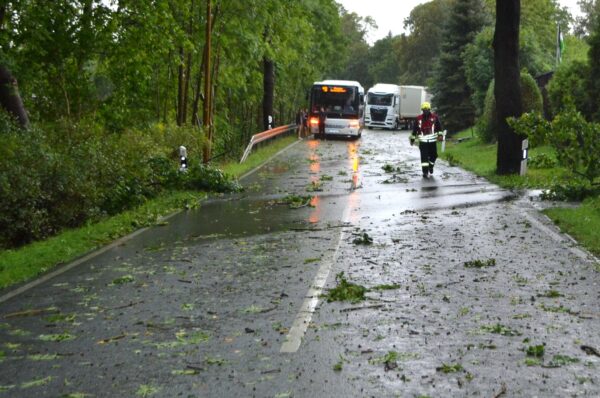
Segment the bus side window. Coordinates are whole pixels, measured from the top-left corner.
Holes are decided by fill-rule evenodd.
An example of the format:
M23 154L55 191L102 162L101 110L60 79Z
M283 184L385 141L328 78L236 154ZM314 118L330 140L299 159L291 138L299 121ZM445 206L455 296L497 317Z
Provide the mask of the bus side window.
M360 94L360 104L363 105L364 103L364 94Z

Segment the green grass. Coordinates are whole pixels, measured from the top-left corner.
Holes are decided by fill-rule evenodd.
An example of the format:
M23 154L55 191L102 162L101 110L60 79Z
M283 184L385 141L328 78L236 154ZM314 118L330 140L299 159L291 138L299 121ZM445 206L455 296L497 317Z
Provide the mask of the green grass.
M67 263L91 251L99 248L142 227L160 225L159 218L186 207L194 207L202 199L206 197L206 193L187 191L173 191L164 194L147 202L139 207L88 225L74 229L66 230L59 234L46 240L32 243L17 249L0 251L0 289L29 280L51 269L60 264ZM239 177L263 163L276 153L297 140L295 136L281 138L253 152L243 165L236 161L219 165L226 173Z
M446 153L439 152L441 157L453 164L473 172L505 188L530 188L549 189L554 183L565 182L572 178L566 169L558 167L543 169L529 168L526 176L499 176L495 174L497 146L483 143L476 136L472 136L471 130L466 130L455 135L453 139L473 137L460 143L447 141ZM576 208L552 208L544 211L562 230L570 234L581 244L596 255L600 255L600 198L596 197L588 199ZM532 157L543 154L555 160L554 151L549 147L539 147L531 150L529 155Z
M580 243L597 256L600 256L600 197L586 199L578 208L554 208L545 210L544 213L550 217L559 227L571 235Z
M68 262L90 251L103 246L142 227L153 225L157 224L159 217L173 212L198 201L206 195L198 192L175 191L165 194L150 201L139 207L101 221L78 228L64 231L60 234L43 241L35 242L17 249L0 251L0 289L8 286L28 280L50 269L59 264Z
M298 140L298 139L295 135L276 139L272 144L262 147L251 153L251 154L245 162L241 164L234 161L219 165L225 173L239 177L260 165L281 150Z
M559 167L544 169L529 168L526 176L510 175L512 176L499 176L495 174L496 168L497 144L485 144L469 129L461 132L453 136L454 140L461 138L471 138L462 142L447 141L446 152L442 153L438 147L438 152L442 158L454 165L458 165L465 169L473 172L478 175L482 176L494 183L506 188L549 188L554 182L565 181L570 177L566 169ZM529 156L533 157L541 154L545 154L552 158L556 158L551 147L538 147L530 150Z

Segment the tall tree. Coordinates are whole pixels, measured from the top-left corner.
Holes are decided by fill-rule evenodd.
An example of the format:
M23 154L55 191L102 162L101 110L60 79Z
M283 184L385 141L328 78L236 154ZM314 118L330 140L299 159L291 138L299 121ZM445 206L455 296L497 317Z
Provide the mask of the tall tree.
M497 163L497 173L501 175L518 173L520 169L522 137L515 132L507 123L507 118L520 116L522 112L522 106L520 82L519 51L520 5L520 0L505 0L496 2L496 25L493 42L494 54L495 86L494 90L496 105L498 140Z
M398 53L401 73L400 80L402 84L413 85L428 85L435 72L432 66L439 55L444 37L444 28L450 15L450 7L456 0L432 0L415 7L404 21L404 27L410 34L406 36L402 51Z
M341 27L344 39L342 43L347 49L340 53L346 61L346 66L339 76L344 79L353 80L364 82L369 74L369 65L371 60L369 58L369 46L366 40L366 36L370 28L376 26L373 20L369 17L364 18L359 16L353 12L349 12L342 8L341 11Z
M452 133L456 132L473 125L475 119L476 111L471 99L472 91L467 83L465 72L465 67L462 55L467 45L472 42L477 34L484 27L486 16L482 0L456 0L451 9L449 18L444 29L444 37L433 80L432 91L434 95L434 104L439 113L446 128Z
M587 78L588 82L588 103L591 108L591 118L595 121L600 121L600 106L599 102L600 94L600 82L597 77L600 76L600 18L596 18L589 41L590 46L588 54L589 69L589 73Z
M369 66L369 78L362 82L367 87L369 87L376 83L381 82L394 84L398 84L400 69L396 58L397 54L394 50L394 43L400 41L401 37L393 38L390 32L386 37L375 42L369 52L369 59L373 61Z
M588 37L593 30L597 23L598 19L600 19L600 1L596 0L579 0L578 3L583 14L583 15L576 18L576 23L574 31L575 34L581 37Z

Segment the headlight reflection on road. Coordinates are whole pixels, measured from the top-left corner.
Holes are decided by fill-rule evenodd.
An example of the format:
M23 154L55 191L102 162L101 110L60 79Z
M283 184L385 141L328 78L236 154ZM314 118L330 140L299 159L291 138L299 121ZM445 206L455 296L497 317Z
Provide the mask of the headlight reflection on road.
M356 142L350 142L347 147L350 163L352 170L352 184L351 189L353 190L357 189L360 185L359 161L359 157Z
M350 165L352 169L351 192L348 198L348 220L343 220L352 223L358 223L358 214L357 210L360 202L360 196L357 189L361 187L361 181L359 169L359 160L358 147L355 142L352 142L347 145Z
M320 183L320 177L319 173L321 168L320 162L320 158L316 151L318 150L320 144L320 140L311 140L307 142L311 151L309 156L310 182L315 185ZM313 196L310 202L310 205L313 209L309 215L308 221L311 223L318 223L320 220L320 200L319 196Z
M310 202L310 205L313 209L310 214L309 217L309 222L312 223L318 223L320 220L320 198L317 196L313 196Z

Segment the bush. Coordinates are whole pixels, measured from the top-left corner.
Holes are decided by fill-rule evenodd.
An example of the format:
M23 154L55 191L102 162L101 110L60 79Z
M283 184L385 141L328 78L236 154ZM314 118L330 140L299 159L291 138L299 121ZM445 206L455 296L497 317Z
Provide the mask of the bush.
M562 201L581 201L588 197L590 197L598 194L598 189L590 186L586 181L579 179L575 179L565 183L558 183L554 184L547 190L542 193L541 199L545 200Z
M552 168L556 166L556 162L553 158L548 155L544 153L541 153L528 159L528 167L538 169L548 169Z
M19 130L7 116L0 111L1 140L0 156L0 247L12 247L48 237L65 228L79 226L90 220L117 213L140 204L167 189L194 189L213 190L221 192L240 189L236 182L219 170L200 164L203 141L197 129L172 127L157 125L145 132L133 130L118 134L106 133L92 122L83 122L75 126L60 122L45 127L47 133L35 126L26 132ZM177 149L182 143L188 148L189 164L196 165L191 167L188 173L180 173Z
M477 134L483 141L489 143L496 142L498 136L497 127L495 122L496 118L496 107L494 93L494 80L492 80L485 97L484 112L482 116L477 123ZM543 112L543 99L540 91L534 79L527 73L521 73L521 92L523 108L523 112ZM529 144L533 147L532 143Z
M587 181L588 187L592 187L596 179L600 177L600 128L600 124L587 122L581 114L572 105L562 113L557 115L552 122L548 122L538 113L526 113L519 118L509 120L509 124L520 134L526 135L536 142L545 141L555 149L559 164L570 170L576 177Z
M589 115L590 109L588 102L587 85L587 80L589 73L589 67L586 62L580 61L574 61L568 64L562 64L554 74L548 85L548 95L550 102L552 114L555 115L563 111L569 106L573 106L579 111Z

